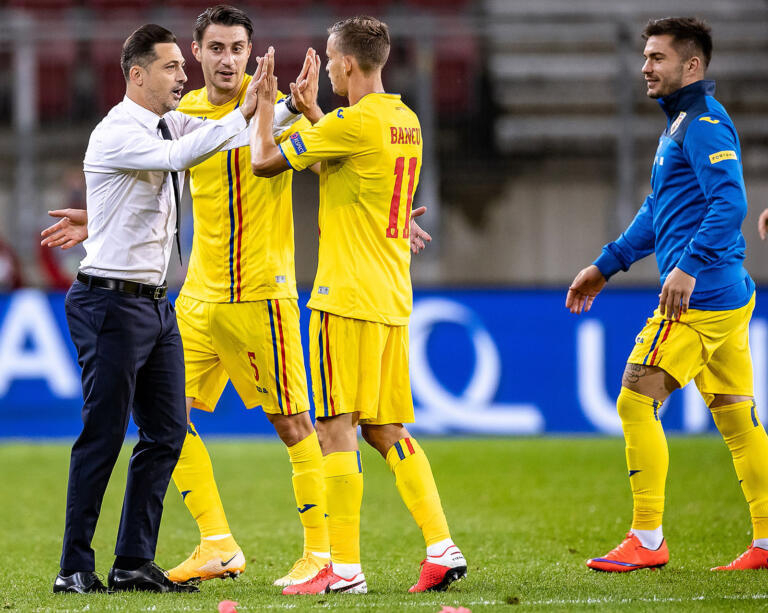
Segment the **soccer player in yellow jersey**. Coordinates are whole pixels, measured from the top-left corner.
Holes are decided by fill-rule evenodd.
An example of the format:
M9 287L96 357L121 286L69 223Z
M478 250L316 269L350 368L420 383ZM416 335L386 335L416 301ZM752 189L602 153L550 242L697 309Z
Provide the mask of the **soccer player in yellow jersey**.
M364 439L382 454L394 474L396 486L423 534L428 549L418 581L409 591L441 590L467 573L466 561L451 539L430 465L421 447L402 424L414 421L408 362L408 323L412 305L409 240L410 211L422 161L422 139L419 120L398 95L385 93L380 75L391 45L387 25L371 17L357 17L337 23L329 29L327 70L335 93L348 97L349 105L323 116L315 101L307 101L296 95L294 102L311 122L321 117L313 127L299 130L277 146L271 134L273 108L262 101L273 97L277 86L272 74L273 55L268 52L259 95L258 114L251 123L251 148L253 173L270 178L292 168L300 171L320 161L320 236L318 268L310 302L310 355L317 430L323 452L332 564L312 580L284 588L286 595L334 592L365 593L368 589L360 564L359 528L363 483L356 429L359 423Z
M329 562L329 546L326 522L322 454L310 416L300 334L294 266L294 246L290 172L271 179L255 177L250 171L250 154L247 146L218 154L190 170L195 232L188 274L175 306L184 348L188 420L191 407L212 411L230 378L247 408L262 407L286 447L293 470L293 485L299 517L304 529L304 553L287 574L274 582L282 586L311 579ZM190 419L186 438L173 478L199 528L202 541L189 558L168 572L176 583L237 575L245 569L245 557L230 531L205 446ZM205 10L196 20L192 50L204 71L205 87L184 95L178 110L194 116L219 119L241 103L251 77L244 73L251 49L252 22L244 12L225 4ZM76 213L63 211L64 219L53 227L64 232L78 221ZM313 58L308 57L303 75L316 68ZM304 118L295 124L296 128L309 125ZM71 244L54 240L47 243L53 246ZM292 116L278 104L282 117ZM283 96L276 92L269 104Z

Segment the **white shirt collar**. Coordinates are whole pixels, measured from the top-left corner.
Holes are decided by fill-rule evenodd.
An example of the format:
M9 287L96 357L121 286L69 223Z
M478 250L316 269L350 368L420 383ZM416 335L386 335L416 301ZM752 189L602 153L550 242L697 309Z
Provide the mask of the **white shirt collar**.
M158 123L161 118L160 116L132 100L126 95L123 99L123 103L127 112L136 119L144 126L156 132L158 128Z

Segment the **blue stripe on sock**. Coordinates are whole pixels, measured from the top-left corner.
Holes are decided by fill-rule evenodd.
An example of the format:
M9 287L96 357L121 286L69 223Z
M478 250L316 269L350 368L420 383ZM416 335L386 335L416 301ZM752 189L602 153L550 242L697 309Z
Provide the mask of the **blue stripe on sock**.
M394 444L395 449L397 452L400 459L402 461L405 457L402 447L399 441Z

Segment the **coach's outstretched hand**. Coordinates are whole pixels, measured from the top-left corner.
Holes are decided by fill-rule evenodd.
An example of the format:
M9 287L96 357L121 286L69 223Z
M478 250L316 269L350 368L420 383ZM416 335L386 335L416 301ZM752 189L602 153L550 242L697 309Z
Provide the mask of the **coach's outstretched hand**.
M426 212L427 208L425 205L412 210L410 221L410 230L409 234L410 240L410 245L412 253L417 254L421 251L426 248L426 243L430 243L432 239L431 235L425 231L416 223L415 218L421 216Z
M256 111L258 99L258 91L257 74L255 74L249 84L243 101L239 108L246 121L250 121Z
M603 288L607 281L598 268L594 265L591 265L579 272L570 286L567 295L565 306L569 309L571 313L578 314L589 311L596 296Z
M48 214L53 217L61 218L58 222L44 229L41 233L41 246L53 248L60 247L64 250L68 249L76 245L85 240L88 236L87 221L88 221L87 210L81 209L68 208L57 210L49 211Z

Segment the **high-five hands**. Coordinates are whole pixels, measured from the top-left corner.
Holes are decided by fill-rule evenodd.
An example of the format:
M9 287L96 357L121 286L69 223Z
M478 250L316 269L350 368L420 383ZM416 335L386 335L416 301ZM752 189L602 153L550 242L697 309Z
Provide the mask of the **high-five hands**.
M319 56L313 48L309 48L306 54L304 63L300 72L295 82L290 83L290 89L293 106L313 123L319 120L323 114L317 102L318 91L319 87L319 76L321 64L321 60Z
M273 105L277 96L277 79L274 75L274 69L275 61L274 56L275 52L274 47L270 46L265 56L258 58L257 70L254 75L253 81L257 89L257 98L259 104L263 103L270 106Z
M267 70L273 77L274 65L274 48L270 46L266 55L262 57L257 57L257 67L252 79L248 86L243 102L239 107L246 121L250 121L257 109L260 98L266 98L266 95L260 96L260 91L266 80ZM269 107L273 105L276 97L277 85L275 78L274 87L275 93L268 102Z

